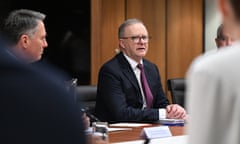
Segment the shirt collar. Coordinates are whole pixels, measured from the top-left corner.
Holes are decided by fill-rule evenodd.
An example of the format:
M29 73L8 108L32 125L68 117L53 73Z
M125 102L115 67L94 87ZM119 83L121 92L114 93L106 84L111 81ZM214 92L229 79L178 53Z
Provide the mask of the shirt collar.
M137 67L138 63L139 62L137 62L125 54L123 52L123 54L131 66L133 70L134 69ZM143 61L141 59L140 63L143 64Z

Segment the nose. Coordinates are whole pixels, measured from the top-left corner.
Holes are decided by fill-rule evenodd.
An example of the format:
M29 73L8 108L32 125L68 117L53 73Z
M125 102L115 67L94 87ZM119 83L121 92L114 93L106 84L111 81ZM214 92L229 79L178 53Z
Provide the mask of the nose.
M48 46L48 44L46 40L44 40L43 44L43 48L49 47Z
M232 41L231 38L228 38L226 44L228 45L226 46L232 45Z
M144 42L143 37L139 37L139 42Z
M138 42L140 44L145 44L146 42L143 37L139 37Z

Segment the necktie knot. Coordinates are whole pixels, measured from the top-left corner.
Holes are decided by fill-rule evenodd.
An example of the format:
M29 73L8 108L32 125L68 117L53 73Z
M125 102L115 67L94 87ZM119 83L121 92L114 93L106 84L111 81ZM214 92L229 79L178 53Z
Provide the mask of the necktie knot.
M143 66L140 62L137 66L141 71L143 70Z

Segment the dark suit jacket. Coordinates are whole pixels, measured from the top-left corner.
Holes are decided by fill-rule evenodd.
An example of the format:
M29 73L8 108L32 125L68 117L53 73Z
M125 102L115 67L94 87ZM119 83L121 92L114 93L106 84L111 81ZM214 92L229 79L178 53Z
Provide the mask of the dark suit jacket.
M122 53L119 53L112 59L103 65L100 70L99 74L97 95L96 106L96 115L100 120L109 122L109 123L129 121L155 121L159 119L159 108L165 108L169 103L167 98L163 91L160 77L159 72L157 66L150 62L144 59L143 62L144 68L148 82L154 98L153 100L153 104L151 109L146 109L142 110L143 102L140 88L138 84L137 79L130 65Z
M67 90L61 79L43 67L34 67L20 62L13 58L5 49L0 46L0 108L1 122L0 127L1 135L1 143L15 144L19 143L28 144L69 144L85 144L86 142L83 124L79 108L76 104L73 98L73 94L70 94Z

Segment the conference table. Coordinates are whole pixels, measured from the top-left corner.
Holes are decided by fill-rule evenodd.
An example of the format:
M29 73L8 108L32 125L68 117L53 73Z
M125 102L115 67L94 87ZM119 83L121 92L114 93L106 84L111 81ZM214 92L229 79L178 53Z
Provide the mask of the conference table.
M160 126L160 124L147 124L147 125L136 127L131 127L131 129L130 130L114 131L109 132L109 143L113 143L129 141L139 140L143 139L140 135L144 127L151 127ZM185 133L185 126L169 126L169 128L172 134L172 136L177 136L184 135Z

